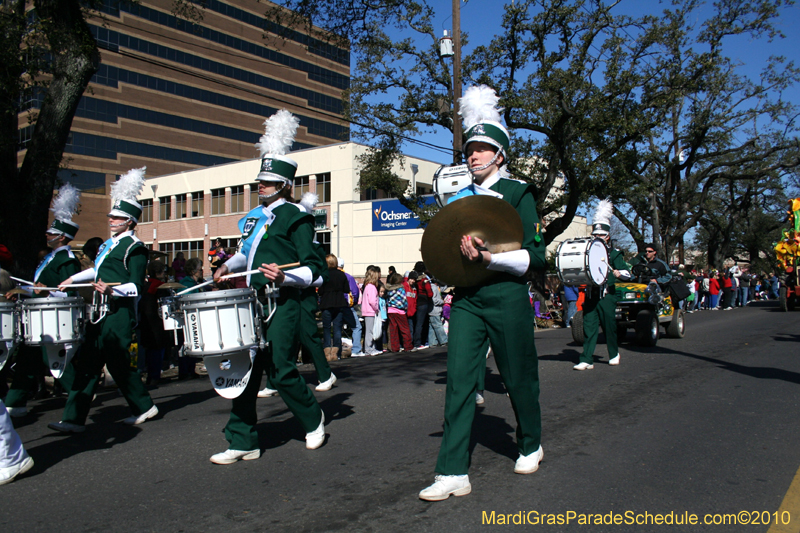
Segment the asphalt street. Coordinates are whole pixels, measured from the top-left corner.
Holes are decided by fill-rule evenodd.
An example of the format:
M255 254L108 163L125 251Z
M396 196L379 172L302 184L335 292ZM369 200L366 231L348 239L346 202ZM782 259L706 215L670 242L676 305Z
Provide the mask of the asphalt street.
M553 531L768 531L768 524L729 525L578 524L580 515L632 517L661 514L675 517L778 511L800 466L798 427L800 418L800 312L784 313L773 302L758 302L745 309L688 314L684 339L660 339L656 348L639 348L629 339L621 345L621 366L608 367L605 343L598 345L594 370L573 372L580 348L573 344L568 328L536 332L540 365L544 460L538 472L525 476L512 473L518 452L514 442L515 420L492 358L488 360L486 404L478 408L474 424L471 469L472 494L436 503L421 502L416 494L432 482L441 437L446 373L446 350L441 348L406 354L342 360L331 365L339 380L331 392L315 393L326 414L328 440L318 451L305 450L303 430L278 397L259 400L261 459L224 466L210 464L209 456L227 448L221 431L228 418L229 402L216 395L207 379L170 383L150 391L161 414L137 428L121 424L130 411L115 390L102 391L94 403L85 434L64 436L48 429L46 423L60 419L63 397L30 402L31 414L14 422L36 467L10 485L0 487L0 527L5 531L314 531L473 531L515 529ZM568 524L533 524L542 514L560 514L563 520L575 513ZM800 508L790 511L790 530L800 531ZM301 371L311 386L318 383L312 366L302 366ZM517 515L526 523L514 525Z

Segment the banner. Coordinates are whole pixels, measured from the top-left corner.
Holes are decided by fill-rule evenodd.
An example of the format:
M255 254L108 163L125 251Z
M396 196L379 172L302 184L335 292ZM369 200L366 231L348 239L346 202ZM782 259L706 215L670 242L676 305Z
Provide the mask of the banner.
M372 202L372 231L405 230L420 228L420 220L416 215L406 208L396 199L386 199L384 200L377 200ZM425 197L425 204L428 205L435 203L433 196Z

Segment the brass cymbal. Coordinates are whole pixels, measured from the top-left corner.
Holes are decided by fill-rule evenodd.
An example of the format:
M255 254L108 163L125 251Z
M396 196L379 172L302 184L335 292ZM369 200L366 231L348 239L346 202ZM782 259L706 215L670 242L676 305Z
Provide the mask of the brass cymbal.
M478 285L498 272L488 270L482 265L471 262L462 255L460 249L461 236L470 235L484 240L486 248L492 253L511 251L520 249L524 236L524 231L521 218L512 205L501 199L486 195L476 195L459 199L441 209L433 218L426 228L422 238L421 249L422 258L428 270L438 279L450 285L465 287Z
M156 290L164 289L168 290L171 289L180 290L188 288L184 285L180 283L176 282L170 282L159 285Z
M11 289L6 293L8 294L17 295L21 294L25 295L29 295L30 293L20 288L13 288L15 289Z

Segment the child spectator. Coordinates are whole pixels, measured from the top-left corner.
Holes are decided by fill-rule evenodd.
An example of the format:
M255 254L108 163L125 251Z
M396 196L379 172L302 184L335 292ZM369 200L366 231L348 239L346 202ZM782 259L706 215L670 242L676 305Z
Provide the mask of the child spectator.
M408 325L408 321L406 310L408 307L408 301L402 277L395 272L388 277L386 287L388 303L387 313L390 324L390 348L392 352L400 352L400 336L402 335L403 346L407 352L412 350L412 340Z

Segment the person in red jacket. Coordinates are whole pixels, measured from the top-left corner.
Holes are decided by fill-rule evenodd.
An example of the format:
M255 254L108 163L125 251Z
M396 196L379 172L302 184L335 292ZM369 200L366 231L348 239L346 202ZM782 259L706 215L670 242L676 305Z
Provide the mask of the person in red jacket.
M719 301L720 291L719 272L712 272L711 277L709 283L709 291L711 303L710 304L712 310L717 310Z
M425 349L429 347L427 343L428 335L428 316L432 306L433 291L431 285L430 279L425 271L425 265L421 260L415 264L414 271L417 275L416 284L416 312L414 316L413 341L415 349Z
M414 338L414 317L416 313L417 303L416 281L417 277L417 273L415 271L405 272L403 284L406 294L408 305L406 312L409 329L412 339Z

